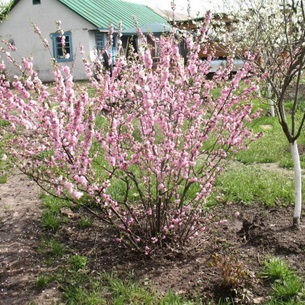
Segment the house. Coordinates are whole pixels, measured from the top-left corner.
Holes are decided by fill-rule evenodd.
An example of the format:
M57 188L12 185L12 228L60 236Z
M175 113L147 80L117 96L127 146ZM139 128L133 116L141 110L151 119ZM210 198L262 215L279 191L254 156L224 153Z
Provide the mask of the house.
M152 45L151 51L152 57L155 62L159 60L159 56L160 56L159 52L160 50L158 42L150 36L152 32L154 37L158 37L165 33L171 32L172 28L169 24L163 24L156 22L148 24L146 24L143 26L138 26L144 36L146 37L147 44ZM141 52L141 37L138 37L137 29L133 26L132 28L124 30L122 40L123 46L126 46L126 52L127 54L129 45L132 45L136 52Z
M80 43L84 48L86 58L93 61L97 58L97 53L105 47L107 42L107 36L110 24L114 27L113 51L115 55L118 28L121 21L123 30L130 29L135 27L133 17L135 16L140 27L156 23L167 25L166 19L162 17L149 8L143 5L119 0L14 0L8 10L8 18L5 18L0 25L0 37L16 47L17 51L14 57L20 61L22 57L33 57L34 68L38 73L40 78L44 81L52 81L52 74L51 59L54 58L59 64L68 65L73 67L73 74L75 79L87 79L82 61L82 57L79 53ZM2 60L6 63L8 68L7 73L11 76L18 73L16 67L8 62L3 55L0 55ZM34 31L33 24L37 25L41 33L42 37L47 39L50 48L45 48L43 42ZM64 33L65 43L62 45L62 38L58 32L56 24L58 20L62 21L60 26Z
M160 58L160 50L159 45L157 41L152 39L150 33L153 33L153 37L158 37L163 34L165 34L172 31L172 30L177 31L176 22L183 22L188 19L188 15L178 12L174 12L170 10L163 9L152 6L149 6L150 9L163 18L169 22L166 23L155 22L148 24L139 27L142 33L146 36L147 42L149 44L152 46L151 51L154 62L157 62ZM138 52L141 47L141 39L137 35L137 31L134 26L132 28L124 30L122 39L124 44L128 47L131 40L134 44L133 46ZM184 42L181 42L180 51L181 55L185 56L186 51Z
M238 21L229 16L225 13L216 13L212 15L212 20L208 32L209 41L202 46L199 56L202 60L206 60L210 54L213 56L213 60L211 62L211 68L210 72L212 73L216 72L219 68L227 65L227 58L230 54L228 47L220 43L217 35L217 27L221 26L225 28L228 32L232 31L234 27L238 26ZM185 31L194 32L205 22L205 17L198 17L182 20L177 20L175 23L178 28ZM235 58L233 64L233 72L235 72L243 67L244 61L238 58Z

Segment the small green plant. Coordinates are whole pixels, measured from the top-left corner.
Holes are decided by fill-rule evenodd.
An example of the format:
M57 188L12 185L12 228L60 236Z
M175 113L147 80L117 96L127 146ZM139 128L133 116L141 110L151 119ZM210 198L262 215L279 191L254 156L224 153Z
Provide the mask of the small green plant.
M93 219L88 217L81 217L78 222L78 226L83 229L87 228L92 226L93 222Z
M107 302L104 297L107 293L107 290L103 283L103 280L99 274L92 275L89 269L85 268L87 264L87 259L83 256L78 255L74 255L66 259L68 263L72 264L72 268L68 268L64 267L59 269L56 276L56 281L61 287L64 304L70 305L74 304L85 305L100 305L113 304Z
M50 283L54 280L54 278L51 274L51 276L47 275L39 275L36 279L36 280L35 284L37 288L44 288Z
M299 277L293 275L282 281L277 281L272 285L273 291L274 289L274 294L277 299L288 300L292 299L292 298L297 296L300 292L303 286L301 282Z
M56 231L60 227L61 221L60 216L49 211L44 211L46 212L43 212L41 220L42 226L46 229L52 231Z
M232 298L230 298L226 297L228 298L218 300L218 301L217 305L232 305Z
M223 255L215 254L212 258L212 265L216 267L219 271L221 276L221 285L228 293L234 300L235 304L251 304L252 296L250 289L257 281L256 277L254 272L250 271L235 255Z
M78 270L83 269L87 266L88 262L88 258L84 256L80 255L72 255L69 260L72 265L74 270Z
M302 297L301 294L303 288L303 284L300 279L295 273L289 266L287 262L275 257L264 262L263 267L262 273L262 277L270 281L274 296L277 301L282 302L289 302L289 304L298 304L299 300L295 300L298 296ZM292 303L296 301L298 303ZM282 303L275 303L280 304Z
M52 256L56 256L57 257L63 255L64 251L64 247L63 246L59 241L54 239L51 239L47 242L47 246L49 251Z
M195 305L195 303L191 301L187 301L185 300L180 296L173 292L169 291L160 301L161 302L157 305Z
M104 298L103 299L103 295L102 291L89 291L82 287L75 286L71 287L68 287L71 289L66 289L64 296L67 302L66 304L93 305L106 305L108 304Z
M3 148L3 144L5 141L5 140L1 135L0 150L0 184L3 184L7 182L7 176L9 171L12 167L12 164L10 160L6 154L4 149ZM10 124L9 123L2 120L0 120L0 131L6 124L6 126Z
M62 255L64 251L64 247L63 246L57 239L44 237L41 241L39 251L43 254L49 254L53 256L58 256Z
M152 294L148 290L132 281L128 281L124 282L116 276L112 275L104 275L110 290L114 304L135 304L133 305L140 304L153 304L154 298Z
M292 300L285 301L281 301L277 299L272 299L274 300L271 300L265 303L262 304L265 305L304 305L304 301Z
M5 174L1 175L0 176L0 184L5 184L7 181L7 175Z
M69 204L64 200L48 195L46 195L42 194L43 204L46 210L47 210L53 213L54 214L60 214L61 209Z
M269 280L273 282L278 280L283 281L284 281L290 277L294 274L290 267L288 266L287 262L283 261L283 260L276 257L273 257L263 263L262 277Z
M41 196L43 201L44 209L41 220L42 224L43 227L48 230L53 231L57 231L64 219L61 214L61 209L66 206L67 206L67 202L61 199L56 198L52 196L42 194Z

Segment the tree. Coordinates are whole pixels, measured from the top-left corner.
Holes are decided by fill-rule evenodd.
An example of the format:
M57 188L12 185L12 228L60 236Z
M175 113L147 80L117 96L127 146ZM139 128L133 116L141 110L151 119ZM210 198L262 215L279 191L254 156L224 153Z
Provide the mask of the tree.
M296 228L300 222L302 198L300 157L299 155L297 141L300 136L304 126L305 116L304 108L302 106L305 97L300 94L300 86L303 75L303 70L305 66L305 18L304 1L286 0L275 1L271 0L267 1L251 0L242 3L242 8L232 14L231 18L235 23L232 32L222 35L218 31L218 38L225 43L237 56L249 61L249 53L253 54L251 61L254 64L260 85L266 84L266 87L271 91L273 98L272 102L276 115L284 133L289 143L294 166L295 186L295 206L293 218L293 224ZM294 93L292 99L292 107L289 107L287 102L291 100L288 96L288 92L293 89Z
M7 1L4 0L0 1L0 22L2 22L6 17L7 19L7 14L12 4L12 1Z
M93 78L91 63L84 58L84 64L91 82L85 86L75 84L70 68L54 63L54 85L48 86L42 83L34 70L31 58L22 60L21 77L16 76L10 83L3 73L0 82L0 117L9 123L1 131L6 143L6 152L21 171L30 176L47 193L81 205L116 231L118 240L130 248L150 254L157 248L167 249L181 247L204 230L208 223L204 206L211 191L215 178L223 168L225 160L238 150L244 148L244 141L253 137L245 125L254 115L250 101L257 89L248 76L252 66L248 63L230 80L232 65L220 71L211 79L207 78L210 68L209 60L205 62L199 59L200 46L205 39L210 17L207 14L207 21L195 35L188 35L185 39L189 53L186 65L179 52L179 38L174 31L167 36L157 37L161 60L154 64L150 50L151 46L145 43L143 53L131 54L129 59L118 54L112 73L103 70ZM3 48L2 52L14 62L13 56ZM146 38L138 31L143 43ZM5 65L0 64L1 71L5 71Z

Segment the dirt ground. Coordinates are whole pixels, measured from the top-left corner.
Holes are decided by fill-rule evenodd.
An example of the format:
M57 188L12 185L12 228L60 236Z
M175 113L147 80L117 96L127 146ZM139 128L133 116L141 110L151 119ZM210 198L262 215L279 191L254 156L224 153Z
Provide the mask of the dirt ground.
M151 283L162 292L170 289L182 294L192 295L199 294L204 299L217 299L224 293L222 267L217 267L213 262L217 261L219 266L231 265L238 266L239 270L246 270L244 282L250 281L251 285L244 285L247 289L247 295L251 300L252 304L259 304L265 300L264 298L269 288L267 283L260 279L259 274L262 261L272 255L281 257L289 261L291 265L301 275L305 275L305 229L302 224L299 230L292 230L291 225L292 207L278 207L269 209L259 206L237 206L231 205L219 207L215 214L228 220L225 224L212 226L202 237L194 249L190 249L182 253L178 252L166 257L158 256L150 258L129 252L121 248L105 233L105 229L102 224L95 222L90 228L79 230L76 224L77 219L71 218L69 222L62 226L57 235L63 243L82 254L90 257L90 269L98 271L115 271L119 274L126 274L131 272L143 283ZM45 234L39 222L42 208L38 188L22 174L11 174L7 183L0 186L0 305L26 305L31 300L41 305L61 304L59 287L53 286L44 290L38 289L35 285L35 279L40 272L51 272L55 265L49 266L45 265L43 254L38 250L42 238ZM241 215L236 217L237 210ZM254 280L249 280L250 275Z
M35 287L35 281L37 274L43 271L42 259L37 250L39 246L42 234L41 228L39 223L41 214L41 201L39 198L39 190L37 186L21 173L16 174L10 174L6 184L0 184L0 269L0 305L27 304L33 298L40 302L37 304L51 304L58 299L49 292L39 292Z

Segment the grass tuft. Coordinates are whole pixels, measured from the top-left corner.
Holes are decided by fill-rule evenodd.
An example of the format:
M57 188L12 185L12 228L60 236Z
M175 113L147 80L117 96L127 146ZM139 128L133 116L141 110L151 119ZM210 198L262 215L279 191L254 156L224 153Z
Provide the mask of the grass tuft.
M92 227L93 221L93 219L88 217L82 217L78 220L78 224L79 228L84 229L91 227Z
M293 272L287 262L280 259L276 257L274 257L269 259L269 260L264 262L263 267L262 273L262 277L271 281L278 281L276 280L284 281L295 274Z
M305 299L301 300L297 298L302 298L303 282L302 284L301 280L284 260L275 257L264 262L263 267L262 273L262 277L270 281L273 292L274 297L278 303L267 303L268 305L275 304L304 304ZM302 301L304 303L298 303Z
M283 281L276 282L272 285L273 291L274 289L274 294L277 299L284 300L288 300L288 301L292 298L296 296L300 293L303 286L301 282L299 277L298 277L294 275L289 277Z
M43 212L41 220L42 226L46 229L52 231L57 231L61 224L61 220L59 216L55 213L53 213L49 211L44 211L46 212Z
M54 281L54 277L49 275L39 275L36 280L35 284L37 288L41 288L41 289L45 288L48 284Z
M70 263L71 263L74 270L79 270L83 269L87 266L88 262L88 258L86 256L78 255L74 255L70 257Z

